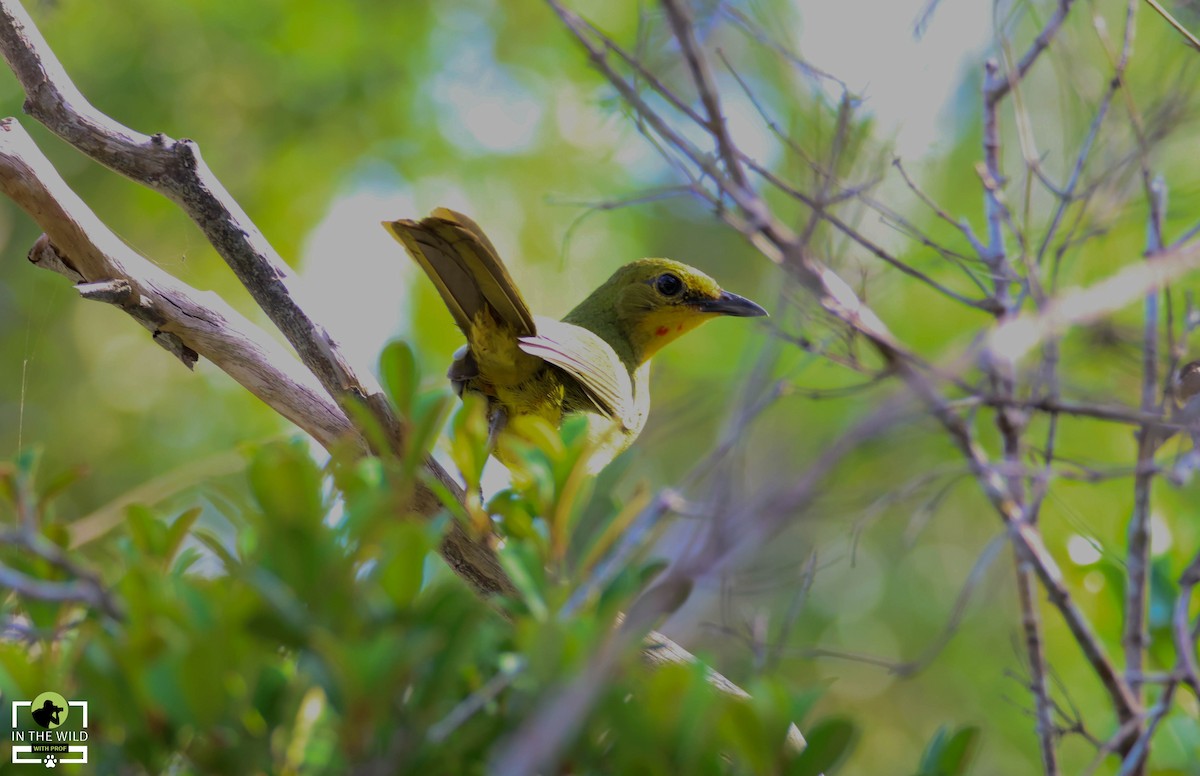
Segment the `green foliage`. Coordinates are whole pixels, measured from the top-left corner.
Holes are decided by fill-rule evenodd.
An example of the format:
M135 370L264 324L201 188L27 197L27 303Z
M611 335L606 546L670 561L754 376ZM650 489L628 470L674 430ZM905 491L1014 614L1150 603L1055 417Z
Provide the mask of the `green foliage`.
M977 749L980 736L980 728L972 726L964 727L952 731L944 726L939 728L923 754L916 776L956 776L967 773L967 769Z
M119 611L111 616L81 602L42 601L20 592L5 605L9 621L31 623L25 641L0 644L0 686L10 697L32 697L48 687L90 703L92 757L102 771L202 773L338 773L374 762L411 773L482 773L491 753L560 689L591 666L613 629L617 610L627 608L657 567L639 563L569 611L563 607L581 583L568 558L588 556L587 546L559 554L554 545L571 543L569 519L589 490L578 481L584 436L568 426L561 435L550 431L524 450L513 488L493 496L501 526L524 526L506 535L499 556L518 592L502 604L508 618L466 588L435 553L442 532L453 513L428 523L408 514L415 473L404 462L411 452L424 457L429 447L377 459L338 455L321 467L300 440L268 443L249 451L246 472L252 503L230 516L232 533L192 508L176 515L137 505L127 508L123 527L101 540L115 559L100 574ZM845 719L824 720L811 729L809 750L798 758L785 742L791 722L804 723L816 695L797 692L779 677L759 676L747 700L716 691L701 663L649 670L633 650L622 659L564 754L574 773L830 773L856 733ZM41 537L64 548L66 534L51 505L66 481L35 484L35 458L27 455L1 468L7 527L15 531L22 511ZM416 370L397 345L386 352L389 393L412 408L409 428L419 428L441 409L403 387L417 385ZM476 408L467 405L454 420L451 448L470 459L480 442ZM45 561L24 567L32 577L65 579L77 571Z
M788 771L789 776L815 776L832 771L841 760L848 754L857 733L856 725L848 719L839 717L824 720L808 732L808 746Z

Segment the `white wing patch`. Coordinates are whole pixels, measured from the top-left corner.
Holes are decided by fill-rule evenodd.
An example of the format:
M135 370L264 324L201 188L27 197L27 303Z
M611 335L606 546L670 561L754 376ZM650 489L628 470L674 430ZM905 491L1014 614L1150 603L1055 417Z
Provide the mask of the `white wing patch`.
M609 344L592 332L579 326L540 316L534 316L537 334L519 338L519 347L523 352L537 357L565 371L577 381L598 410L620 421L625 428L631 430L638 427L640 419L633 392L633 385L626 367Z

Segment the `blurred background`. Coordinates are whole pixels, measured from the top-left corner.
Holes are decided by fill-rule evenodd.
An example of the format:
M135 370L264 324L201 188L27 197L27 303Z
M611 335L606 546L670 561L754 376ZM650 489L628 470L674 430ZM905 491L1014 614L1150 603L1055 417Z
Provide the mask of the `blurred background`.
M655 361L651 422L633 450L602 481L601 496L674 485L701 499L719 484L728 499L795 476L836 436L888 394L868 389L833 397L817 393L861 383L859 375L786 344L775 332L819 342L838 336L808 311L804 294L699 202L675 191L679 181L547 6L537 0L408 2L60 0L27 5L75 82L97 107L137 130L196 139L213 169L309 287L312 311L359 361L371 364L387 339L405 337L433 386L462 340L435 292L378 223L447 206L469 213L487 230L534 311L561 316L618 266L640 256L667 256L691 263L773 311L770 322L719 321L667 348ZM802 687L825 686L820 712L850 714L864 731L845 773L896 773L896 763L913 763L939 726L978 724L985 730L975 774L1029 773L1037 760L1008 549L993 544L1001 528L938 428L916 415L840 465L819 499L748 567L701 591L666 629L740 682L769 662ZM62 277L33 269L22 258L39 233L22 213L0 201L0 457L39 447L46 471L87 470L59 508L81 518L128 497L204 505L206 522L247 498L238 447L296 431L204 360L189 374L118 311L80 300ZM1045 10L1023 3L955 2L925 17L926 2L767 0L728 4L831 78L796 76L796 66L718 17L716 3L696 4L734 70L720 73L731 131L744 151L806 188L816 184L775 129L818 159L831 151L844 83L854 112L847 178L886 177L893 154L923 187L981 226L979 84L997 20L1021 33L1037 29ZM187 284L216 292L258 322L263 318L197 230L169 202L103 170L25 119L21 120L71 184L128 243ZM1123 529L1133 497L1130 481L1056 482L1043 519L1048 543L1105 643L1119 643ZM835 232L821 233L814 244L895 331L930 359L959 351L985 319L897 278ZM1025 92L1048 168L1064 170L1107 72L1090 26L1110 12L1091 8L1062 33L1077 60L1049 56ZM1075 331L1064 345L1076 395L1137 403L1139 310L1129 309L1102 325ZM1154 16L1143 13L1131 91L1164 108L1152 118L1184 139L1198 107L1185 79L1196 74L1193 58ZM1087 252L1065 257L1070 283L1103 276L1141 252L1146 212L1123 204L1131 175L1117 170L1084 225L1103 231ZM652 10L633 2L578 2L578 12L676 77L678 52ZM1198 545L1194 488L1155 490L1155 578L1174 578ZM1128 428L1064 420L1059 455L1087 470L1131 463L1136 445ZM1046 619L1047 653L1056 680L1083 711L1101 707L1102 692L1060 622ZM1167 138L1156 160L1171 173L1170 225L1185 228L1198 193L1194 145ZM1200 755L1195 708L1167 719L1156 763L1191 774ZM946 272L890 219L861 206L851 215L859 229L924 270ZM893 174L871 195L932 230L934 220ZM745 386L757 368L790 389L742 429L736 414L762 396ZM690 474L731 427L738 445L715 479ZM1066 772L1078 772L1095 751L1082 737L1066 738L1062 750ZM1151 633L1164 634L1172 592L1163 583L1152 591ZM0 74L0 113L19 116L22 97L11 75ZM1124 152L1117 141L1097 151L1102 162Z

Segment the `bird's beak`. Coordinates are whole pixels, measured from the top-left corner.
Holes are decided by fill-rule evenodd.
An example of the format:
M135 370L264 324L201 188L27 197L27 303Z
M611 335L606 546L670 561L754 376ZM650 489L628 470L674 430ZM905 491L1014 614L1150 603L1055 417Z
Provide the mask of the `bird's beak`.
M760 317L768 315L767 311L753 301L727 291L723 291L718 298L702 300L696 304L697 309L704 312L739 317Z

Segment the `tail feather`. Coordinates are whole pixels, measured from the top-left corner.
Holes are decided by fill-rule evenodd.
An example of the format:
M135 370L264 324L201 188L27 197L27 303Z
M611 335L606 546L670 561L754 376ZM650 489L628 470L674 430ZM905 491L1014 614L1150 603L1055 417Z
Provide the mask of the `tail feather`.
M498 257L499 253L478 223L463 213L442 207L437 207L431 213L431 217L458 224L476 237L493 257ZM496 258L497 263L500 259Z
M433 282L459 328L465 333L470 332L470 322L482 303L482 297L465 267L456 259L453 249L436 235L426 230L421 223L406 219L383 223Z
M493 246L480 227L468 217L444 208L437 208L431 216L418 221L404 219L383 223L432 280L461 330L470 337L471 324L482 310L488 310L491 318L512 328L517 336L530 336L537 332L533 317Z

